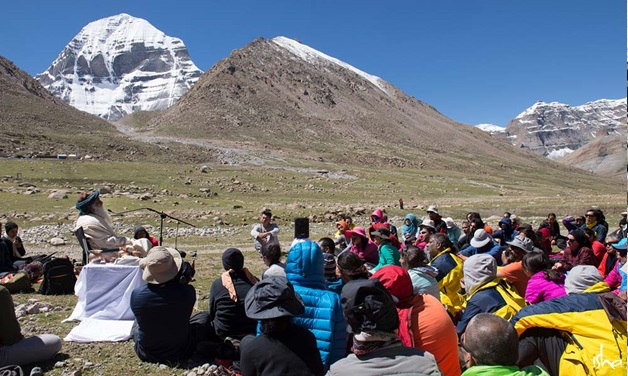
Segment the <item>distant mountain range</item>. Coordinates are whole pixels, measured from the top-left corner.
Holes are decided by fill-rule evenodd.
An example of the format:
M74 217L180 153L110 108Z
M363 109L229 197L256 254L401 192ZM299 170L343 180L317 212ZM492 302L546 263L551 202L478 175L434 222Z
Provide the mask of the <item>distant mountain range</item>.
M46 71L35 77L43 86L60 99L76 108L109 120L116 120L130 113L141 110L155 110L167 108L176 102L198 79L202 73L191 60L184 44L180 39L167 36L146 21L126 14L122 14L90 23L75 36Z
M627 103L625 99L613 100L602 99L577 106L573 106L556 102L548 103L539 101L510 121L506 129L506 136L517 146L526 148L537 154L547 156L554 159L558 159L584 146L598 136L613 135L625 135Z
M548 103L539 101L510 121L506 129L490 124L481 124L476 126L497 138L511 143L516 146L564 163L600 173L625 173L626 167L625 155L627 102L626 98L617 100L603 99L576 106L556 102ZM619 153L621 157L613 157L607 153L612 150ZM579 149L578 157L564 158ZM608 148L600 148L601 143L608 143ZM623 151L617 148L616 144L623 145ZM595 142L595 147L583 148ZM607 166L600 167L600 163Z
M466 171L472 170L482 176L513 165L533 170L560 168L551 161L524 152L534 142L526 141L514 147L487 135L482 131L451 120L429 105L406 94L387 82L292 39L280 37L269 40L259 38L231 54L203 74L192 62L182 41L166 36L144 20L123 14L90 23L67 46L47 71L37 76L38 80L57 97L77 108L109 120L116 120L117 130L138 141L136 155L143 155L139 144L182 145L182 160L217 160L223 163L260 163L288 158L326 162ZM529 137L517 133L513 122L506 130L485 125L479 128L521 142ZM63 128L64 120L47 101L45 122ZM530 128L534 120L525 110L518 118ZM550 121L534 125L546 136ZM39 153L36 143L21 150ZM620 127L607 125L604 130L622 132ZM93 142L102 157L112 157ZM117 133L109 126L98 123L110 133ZM28 80L23 88L39 86ZM549 119L549 111L543 110L544 119ZM536 104L537 111L548 106ZM529 148L538 153L540 147Z

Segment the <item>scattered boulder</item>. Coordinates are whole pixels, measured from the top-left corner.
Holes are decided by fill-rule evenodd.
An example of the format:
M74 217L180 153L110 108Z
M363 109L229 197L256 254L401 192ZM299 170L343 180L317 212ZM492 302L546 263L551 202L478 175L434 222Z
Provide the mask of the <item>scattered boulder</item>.
M51 239L50 238L49 243L54 246L58 246L65 245L66 243L64 239L57 237L55 237Z
M48 197L50 199L67 199L68 197L68 191L66 190L55 190L50 193Z

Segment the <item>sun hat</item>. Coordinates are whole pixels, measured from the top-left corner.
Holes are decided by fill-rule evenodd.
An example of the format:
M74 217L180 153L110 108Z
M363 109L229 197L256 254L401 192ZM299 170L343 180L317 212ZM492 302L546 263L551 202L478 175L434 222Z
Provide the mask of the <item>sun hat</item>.
M627 240L626 238L622 238L621 240L616 243L611 243L611 246L616 249L619 250L626 250L627 248Z
M364 238L367 238L365 230L363 227L356 227L352 230L349 230L345 231L345 235L347 238L351 238L353 234L356 234Z
M444 219L444 223L445 222L448 229L452 229L455 224L454 220L450 217L448 217Z
M272 276L264 279L254 285L248 292L245 299L245 310L247 317L255 320L270 319L287 316L296 316L305 313L305 308L301 296L294 291L294 287L285 277L277 276Z
M162 246L158 246L150 249L150 250L145 258L140 259L139 265L143 272L142 278L149 284L161 284L170 281L176 276L180 269L182 264L182 259L180 254L176 249Z
M430 205L426 211L426 212L430 213L428 212L432 212L438 214L439 214L438 209L439 208L435 205L431 205L431 207Z
M492 241L492 238L485 229L479 229L477 230L476 230L473 237L470 242L471 246L475 247L476 248L480 248Z
M517 235L511 242L506 242L506 245L507 244L520 249L527 253L533 251L535 247L531 239L521 235Z
M382 226L376 231L370 232L370 235L376 237L378 237L385 240L390 240L390 231L386 228Z
M424 220L419 226L419 228L428 227L429 227L435 230L435 225L433 220L427 219L428 220Z

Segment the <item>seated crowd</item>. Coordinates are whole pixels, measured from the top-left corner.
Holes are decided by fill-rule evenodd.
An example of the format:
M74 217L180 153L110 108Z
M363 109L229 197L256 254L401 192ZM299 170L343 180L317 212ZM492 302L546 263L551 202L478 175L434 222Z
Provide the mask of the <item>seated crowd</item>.
M242 251L229 247L222 252L223 272L211 285L207 310L192 316L197 294L191 282L195 267L185 262L177 250L153 244L145 229L138 229L138 240L117 236L97 191L80 195L76 207L81 212L76 226L82 226L91 248L102 251L92 258L96 263L110 260L102 254L113 252L116 258L136 258L147 284L136 289L131 296L131 307L136 319L132 333L138 357L144 361L164 363L218 361L244 375L393 375L509 375L626 374L626 213L617 231L610 231L601 209L589 209L583 217L565 217L563 234L555 214L551 213L536 229L508 212L499 219L496 230L483 221L479 213L470 212L459 227L452 218L442 218L437 206L429 206L423 219L409 212L399 229L390 223L384 210L376 209L365 226L354 225L350 217L336 222L336 235L310 241L307 219L296 220L294 239L283 263L277 223L272 223L272 211L263 209L261 222L251 230L253 244L266 268L258 277L248 271ZM0 365L12 363L11 343L0 326ZM45 338L47 358L59 350L54 338ZM12 252L3 246L9 255L25 256L14 241Z

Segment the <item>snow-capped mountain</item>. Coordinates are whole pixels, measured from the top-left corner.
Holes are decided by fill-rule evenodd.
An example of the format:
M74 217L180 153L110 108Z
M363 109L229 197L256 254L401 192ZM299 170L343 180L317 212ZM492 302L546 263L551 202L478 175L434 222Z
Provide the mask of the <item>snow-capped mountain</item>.
M576 106L554 102L548 103L540 101L524 111L511 121L506 128L506 135L515 146L526 148L537 154L546 156L553 159L559 159L587 144L599 136L625 134L626 114L627 105L625 98L617 100L602 99Z
M505 128L499 126L494 124L476 124L475 127L484 131L490 134L503 133L505 132Z
M191 60L184 44L180 39L167 36L143 19L133 17L127 14L121 14L92 22L84 27L70 42L47 70L35 77L44 87L67 103L79 109L106 119L115 120L135 111L164 109L175 103L198 80L202 73Z

